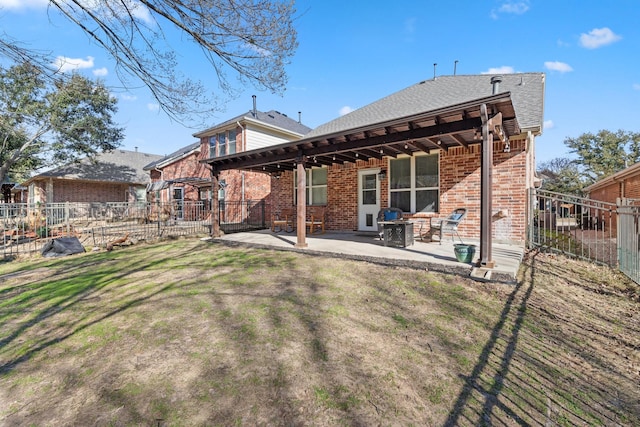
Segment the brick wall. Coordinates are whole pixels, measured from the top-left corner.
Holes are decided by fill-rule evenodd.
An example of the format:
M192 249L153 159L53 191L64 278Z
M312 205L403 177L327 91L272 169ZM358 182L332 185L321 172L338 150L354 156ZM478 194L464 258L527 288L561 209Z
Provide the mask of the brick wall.
M493 236L497 241L524 242L526 234L527 180L527 159L532 157L527 153L526 139L510 141L511 150L506 154L501 143L494 143L493 192L492 196L494 221L493 222ZM468 215L461 225L460 234L464 237L478 238L480 233L480 204L481 200L480 187L480 144L467 148L462 147L452 148L440 154L440 212L436 214L417 214L421 217L440 216L447 215L457 207L467 207ZM327 185L327 230L356 230L358 226L358 182L358 169L377 168L388 169L387 160L372 159L367 162L359 161L355 164L334 165L328 168ZM275 210L293 206L293 172L286 172L278 179L272 177L272 203ZM381 207L388 207L388 179L381 182ZM498 219L498 211L506 212L506 217Z
M51 186L53 198L52 201L48 199L46 190L48 180L38 181L35 182L35 191L39 196L38 200L43 203L52 203L75 202L81 203L100 202L117 202L134 201L135 195L130 192L134 190L129 184L101 182L84 181L68 179L54 179Z

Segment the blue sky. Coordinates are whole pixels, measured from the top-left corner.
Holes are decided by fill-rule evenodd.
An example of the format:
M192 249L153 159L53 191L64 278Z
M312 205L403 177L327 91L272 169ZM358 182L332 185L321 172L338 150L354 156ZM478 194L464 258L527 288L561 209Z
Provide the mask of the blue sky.
M298 0L296 23L299 46L287 69L289 80L286 92L281 96L259 91L250 86L238 86L238 97L224 102L225 110L205 120L207 128L252 108L252 95L257 95L257 109L264 111L275 109L296 119L300 110L303 123L312 128L434 75L434 62L436 75L451 75L457 59L456 74L527 72L546 72L545 130L537 140L536 152L538 163L569 154L563 139L603 129L640 132L640 0L521 0L465 0L454 2L423 0L370 1ZM85 75L103 79L108 86L120 85L113 71L113 61L76 28L46 9L47 0L0 0L0 26L5 34L61 57L73 59ZM127 129L122 148L157 154L167 154L195 141L191 134L203 128L189 128L172 121L158 109L148 90L141 88L127 92L113 91L119 99L117 121ZM206 61L189 49L177 44L181 65L193 77L208 82L215 89L215 75Z

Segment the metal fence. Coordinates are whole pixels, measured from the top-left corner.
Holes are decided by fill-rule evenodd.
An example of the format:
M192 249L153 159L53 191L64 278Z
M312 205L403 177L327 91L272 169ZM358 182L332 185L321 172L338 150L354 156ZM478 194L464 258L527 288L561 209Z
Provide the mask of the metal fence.
M546 191L532 190L531 196L532 216L528 235L529 246L562 253L614 267L618 267L618 228L619 224L616 204L609 203L568 195Z
M636 283L640 283L640 202L636 200L625 200L618 208L618 222L617 226L618 236L618 253L619 269Z
M167 203L140 202L126 203L98 203L0 204L0 231L2 238L0 245L3 257L15 256L23 253L39 252L50 240L60 237L76 236L85 247L106 247L109 243L126 237L127 244L164 238L193 235L210 235L211 228L210 201ZM268 224L269 206L263 201L253 201L233 202L228 201L219 205L219 221L221 229L226 233L266 228Z

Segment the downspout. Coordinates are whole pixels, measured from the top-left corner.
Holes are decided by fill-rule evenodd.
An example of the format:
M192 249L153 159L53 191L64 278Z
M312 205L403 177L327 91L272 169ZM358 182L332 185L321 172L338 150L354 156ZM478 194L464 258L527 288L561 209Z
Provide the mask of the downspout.
M241 141L242 139L241 150L239 151L247 151L246 144L246 130L244 126L238 121L237 120L237 125L242 129L242 133L241 131L242 136Z

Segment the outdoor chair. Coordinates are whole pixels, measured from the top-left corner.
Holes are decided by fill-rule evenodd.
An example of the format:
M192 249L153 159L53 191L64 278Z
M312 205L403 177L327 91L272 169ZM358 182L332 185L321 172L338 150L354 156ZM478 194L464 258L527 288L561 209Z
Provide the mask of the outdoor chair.
M400 208L388 207L388 208L384 208L380 210L377 216L377 223L378 231L380 239L384 238L383 237L383 225L379 223L382 221L389 221L402 220L403 216L403 212Z
M438 233L440 245L442 244L443 234L446 232L450 232L452 236L452 242L455 234L462 243L463 243L461 238L457 230L459 225L467 214L467 208L456 208L450 215L445 218L440 218L432 217L430 220L430 229L429 233L431 238L436 233Z

